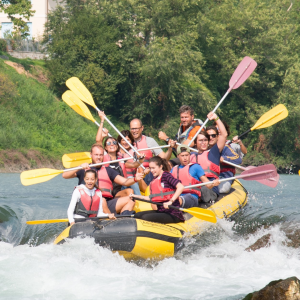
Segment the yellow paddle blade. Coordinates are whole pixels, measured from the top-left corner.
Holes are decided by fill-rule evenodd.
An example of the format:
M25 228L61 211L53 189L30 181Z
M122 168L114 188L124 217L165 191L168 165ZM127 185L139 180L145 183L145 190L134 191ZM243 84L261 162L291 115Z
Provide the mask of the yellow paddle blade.
M88 108L78 97L75 93L69 90L62 95L62 97L63 101L67 104L74 110L79 114L84 117L90 120L95 123L95 120L92 115Z
M96 106L92 96L88 89L85 86L77 77L73 77L69 79L66 82L67 87L71 90L83 101L95 108L96 108Z
M51 220L41 220L27 221L26 224L31 225L43 224L54 223L67 222L70 220L66 219L55 219Z
M271 126L276 123L282 120L288 116L288 111L284 105L282 104L280 104L275 107L267 112L262 116L260 118L256 123L251 129L251 131L255 130L256 129L260 129L265 128Z
M64 172L61 170L52 169L48 168L40 168L42 169L38 169L26 171L22 172L20 176L21 182L24 186L26 186L44 182L49 180L60 174Z
M181 210L190 214L196 217L197 218L202 219L202 220L210 222L215 223L217 222L216 215L211 210L199 208L197 207L192 207L194 208L185 209L181 209Z
M82 163L86 163L90 164L92 161L89 152L82 152L80 153L76 153L64 154L62 157L62 162L64 167L67 168L71 168L76 167L82 164Z

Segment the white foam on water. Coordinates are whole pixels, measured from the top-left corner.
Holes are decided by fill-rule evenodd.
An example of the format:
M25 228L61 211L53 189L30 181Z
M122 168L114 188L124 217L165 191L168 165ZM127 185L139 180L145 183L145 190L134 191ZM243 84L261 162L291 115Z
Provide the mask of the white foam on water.
M217 244L202 248L190 255L167 259L147 267L132 262L128 262L121 256L95 244L91 238L80 239L73 239L62 245L43 244L37 247L32 247L25 245L15 247L0 241L0 299L147 299L239 299L246 294L262 288L271 281L292 276L300 276L300 250L287 247L282 243L287 239L278 225L268 229L263 229L246 238L236 238L231 230L232 222L221 221L220 226L225 230ZM271 246L251 253L244 250L267 232L271 234Z

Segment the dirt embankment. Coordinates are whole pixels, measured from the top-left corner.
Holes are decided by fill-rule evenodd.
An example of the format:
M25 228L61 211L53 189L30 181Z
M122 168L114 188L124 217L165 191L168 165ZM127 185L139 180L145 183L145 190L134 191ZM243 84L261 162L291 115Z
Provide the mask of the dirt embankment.
M30 72L25 70L24 66L15 62L9 61L8 60L3 62L12 67L20 74L24 74L28 77L26 78L30 77L35 79L44 84L48 85L48 81L47 75L44 69L38 66L31 65Z
M0 150L0 173L11 172L17 172L15 173L21 172L27 170L39 168L49 168L62 169L63 167L61 161L56 160L42 155L39 151L35 150L24 150L20 151L16 150Z

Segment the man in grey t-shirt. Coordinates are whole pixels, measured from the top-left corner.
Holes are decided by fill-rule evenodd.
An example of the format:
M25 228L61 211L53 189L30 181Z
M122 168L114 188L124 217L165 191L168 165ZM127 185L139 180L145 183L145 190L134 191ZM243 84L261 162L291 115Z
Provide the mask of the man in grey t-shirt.
M240 139L238 139L238 136L236 136L232 138L232 144L231 142L230 146L242 159L244 155L247 154L247 149Z
M144 129L144 127L141 120L136 118L137 119L133 119L130 123L130 130L133 136L135 141L134 145L135 145L137 149L142 149L155 147L159 147L158 143L152 138L144 135L142 133ZM169 160L171 156L172 152L172 147L170 147L166 153L164 152L160 149L155 149L147 151L142 151L146 156L143 165L146 167L150 166L149 165L149 159L154 156L159 156L164 159ZM174 143L171 139L168 143Z

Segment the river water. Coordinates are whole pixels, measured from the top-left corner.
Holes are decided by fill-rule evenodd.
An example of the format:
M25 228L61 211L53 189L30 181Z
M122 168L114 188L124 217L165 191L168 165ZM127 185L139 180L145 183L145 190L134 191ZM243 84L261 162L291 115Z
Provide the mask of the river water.
M249 193L249 204L231 220L221 220L199 236L185 239L186 247L175 257L156 263L144 261L136 262L128 262L121 256L97 245L89 238L71 240L60 246L53 245L54 238L66 227L65 223L28 226L26 220L66 218L66 212L76 180L65 180L60 176L41 184L25 187L20 184L19 174L0 174L0 299L163 299L167 300L176 299L240 299L247 294L260 289L271 281L292 276L300 277L300 209L299 205L300 179L299 175L281 175L279 185L273 189L252 181L242 181ZM270 246L250 252L244 250L266 234L270 234Z

